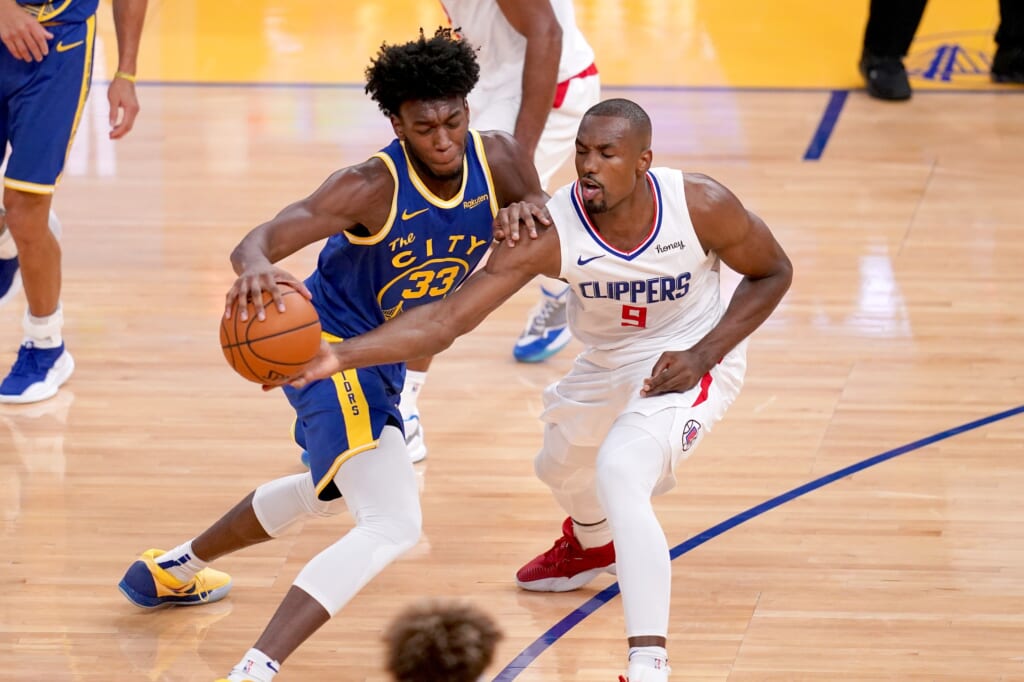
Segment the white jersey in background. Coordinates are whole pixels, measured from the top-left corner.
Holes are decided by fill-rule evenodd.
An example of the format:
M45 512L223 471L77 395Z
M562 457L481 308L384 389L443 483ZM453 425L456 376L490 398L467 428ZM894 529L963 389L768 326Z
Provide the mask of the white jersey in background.
M481 130L499 130L513 134L521 105L523 72L527 41L508 21L495 0L441 0L452 26L466 41L476 48L480 67L480 80L468 97L472 127ZM600 83L593 50L576 24L574 7L571 0L551 0L551 5L562 30L562 46L554 101L536 150L534 161L543 187L547 188L555 173L570 156L579 123L587 109L597 103L600 97Z
M667 168L652 168L646 175L654 197L655 213L648 237L630 252L621 252L604 241L587 216L576 182L556 192L547 205L557 230L561 246L561 278L568 282L572 291L568 305L569 326L574 336L586 346L580 357L603 368L616 368L668 350L687 350L708 333L721 318L725 309L720 297L719 258L713 253L705 254L691 222L685 198L683 172Z
M495 96L505 98L512 94L521 94L523 69L527 40L510 25L495 0L440 0L453 26L463 38L479 49L480 81L470 95L470 106L480 103L486 106L487 100ZM576 24L574 7L571 0L551 0L551 5L563 32L562 40L563 44L558 73L558 82L565 82L594 64L594 53Z

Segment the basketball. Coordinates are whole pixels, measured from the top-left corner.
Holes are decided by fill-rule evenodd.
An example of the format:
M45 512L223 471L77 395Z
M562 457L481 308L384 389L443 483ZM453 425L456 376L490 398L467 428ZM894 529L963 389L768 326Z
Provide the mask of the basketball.
M233 369L243 377L253 382L266 385L281 385L294 376L316 355L320 346L321 328L317 312L309 300L297 291L286 286L280 286L285 309L283 313L278 310L269 292L261 292L265 311L265 320L258 320L252 301L247 302L248 319L243 321L236 306L230 319L220 319L220 342L225 357Z

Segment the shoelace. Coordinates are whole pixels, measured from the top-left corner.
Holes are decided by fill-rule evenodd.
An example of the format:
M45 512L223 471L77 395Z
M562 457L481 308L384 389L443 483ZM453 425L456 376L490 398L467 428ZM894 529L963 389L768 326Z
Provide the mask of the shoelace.
M547 557L553 565L560 565L566 563L569 559L575 548L573 540L564 536L560 537L562 538L557 539L550 550L546 553Z
M207 589L205 578L202 576L202 572L195 574L194 578L196 586L196 590L201 602L207 602L211 591Z
M546 296L541 308L533 318L529 330L529 335L541 335L547 327L547 321L560 307L564 305L564 301L559 301Z
M37 374L41 371L37 358L37 354L29 351L35 350L35 345L30 342L20 346L16 360L11 370L10 374L20 376L31 376Z

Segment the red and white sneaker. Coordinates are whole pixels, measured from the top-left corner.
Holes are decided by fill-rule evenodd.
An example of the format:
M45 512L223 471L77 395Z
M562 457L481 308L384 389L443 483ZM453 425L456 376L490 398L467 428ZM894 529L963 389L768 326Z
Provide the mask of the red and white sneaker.
M563 521L562 535L549 550L538 556L521 568L516 575L516 582L523 590L561 592L576 590L585 585L604 572L615 573L615 551L612 541L600 547L584 549L574 535L572 520L570 516Z

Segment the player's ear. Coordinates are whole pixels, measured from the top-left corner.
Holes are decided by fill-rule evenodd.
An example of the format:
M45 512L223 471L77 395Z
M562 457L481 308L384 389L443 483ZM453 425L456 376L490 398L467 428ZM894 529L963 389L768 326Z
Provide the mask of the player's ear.
M463 97L463 105L465 109L466 113L467 125L471 120L471 111L470 106L467 99Z
M639 175L643 175L650 169L653 156L651 148L648 148L642 152L637 161L637 171Z
M401 141L405 141L404 131L401 120L398 116L391 114L389 117L394 132L396 137Z

